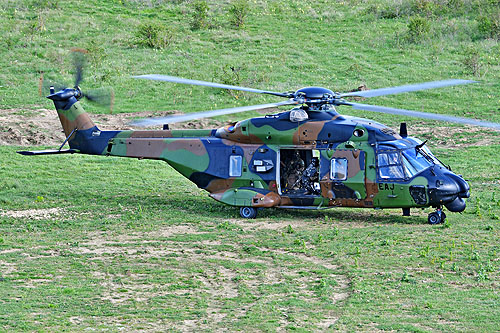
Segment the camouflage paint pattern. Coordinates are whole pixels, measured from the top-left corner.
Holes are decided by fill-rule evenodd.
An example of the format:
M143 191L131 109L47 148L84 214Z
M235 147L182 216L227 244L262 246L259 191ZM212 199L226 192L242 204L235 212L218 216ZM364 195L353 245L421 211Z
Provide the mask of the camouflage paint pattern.
M163 160L199 187L208 191L211 197L228 205L258 207L309 207L313 208L334 207L399 208L438 206L457 199L462 192L469 190L457 182L453 193L453 186L443 185L450 191L440 190L437 185L443 177L452 173L437 163L430 169L425 170L412 177L401 179L381 179L377 162L377 150L382 145L399 152L405 149L414 149L421 141L409 137L404 138L384 125L365 119L338 115L334 110L324 111L307 111L309 119L298 122L289 121L289 112L243 120L231 126L215 129L200 130L100 131L90 119L77 100L73 98L68 101L55 103L66 136L72 134L68 145L80 153L149 159ZM320 189L316 194L291 194L282 192L279 175L281 166L280 153L288 149L319 153L319 165L318 182ZM331 179L331 161L335 158L347 160L347 177L341 180ZM235 163L235 170L231 171L230 163ZM448 201L439 200L444 195Z

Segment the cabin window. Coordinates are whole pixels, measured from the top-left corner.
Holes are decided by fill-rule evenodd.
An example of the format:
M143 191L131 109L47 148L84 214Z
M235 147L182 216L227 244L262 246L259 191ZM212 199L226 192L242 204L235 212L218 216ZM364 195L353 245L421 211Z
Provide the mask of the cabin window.
M402 166L399 152L395 151L393 152L384 152L378 153L377 157L378 171L379 177L382 179L404 179L405 175Z
M229 164L229 176L232 177L240 177L242 174L242 156L235 155L231 155L230 157Z
M331 160L330 177L333 180L346 180L347 178L347 167L348 163L347 159L343 158L334 158Z

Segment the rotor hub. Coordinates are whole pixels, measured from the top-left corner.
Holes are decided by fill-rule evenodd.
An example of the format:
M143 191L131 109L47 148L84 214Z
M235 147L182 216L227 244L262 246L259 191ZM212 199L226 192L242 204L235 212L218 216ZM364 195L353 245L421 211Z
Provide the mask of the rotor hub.
M74 96L78 101L83 95L81 88L79 86L75 86L74 88L75 92Z
M294 95L296 97L303 97L307 100L311 100L326 99L330 98L334 96L334 92L329 89L321 87L305 87L296 91Z

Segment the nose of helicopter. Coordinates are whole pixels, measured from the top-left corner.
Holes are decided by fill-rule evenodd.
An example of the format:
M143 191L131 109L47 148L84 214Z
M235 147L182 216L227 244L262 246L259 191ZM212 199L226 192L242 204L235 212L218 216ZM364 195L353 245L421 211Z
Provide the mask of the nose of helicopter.
M450 212L461 212L465 210L466 204L464 199L470 197L470 188L468 183L460 176L450 172L446 172L441 174L435 182L435 184L430 184L429 189L429 197L431 205L436 206L444 205Z

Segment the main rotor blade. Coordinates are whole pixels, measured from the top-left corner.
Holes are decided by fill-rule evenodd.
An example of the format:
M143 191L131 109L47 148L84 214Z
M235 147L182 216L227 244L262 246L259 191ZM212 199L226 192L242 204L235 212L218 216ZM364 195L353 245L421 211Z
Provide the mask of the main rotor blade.
M141 119L132 121L129 125L144 127L163 124L167 124L187 121L197 119L241 112L253 110L257 110L286 105L297 104L299 103L293 100L286 101L273 103L257 105L247 106L222 109L192 113L183 115L163 117L149 118Z
M354 96L361 97L374 97L386 95L403 93L407 92L431 89L449 86L468 84L473 83L477 83L478 81L455 79L451 79L449 80L435 81L422 83L418 84L408 85L393 87L362 91L352 92L341 94L340 97Z
M216 83L196 80L187 79L171 76L155 74L150 74L146 75L133 76L133 78L146 79L150 80L163 81L185 84L197 85L218 88L244 91L257 93L273 95L283 97L291 97L291 95L289 94L269 91L230 85Z
M355 109L384 113L414 117L443 121L472 125L491 128L500 131L500 123L481 121L476 120L467 118L457 117L439 114L422 112L400 109L386 107L380 106L363 104L357 103L353 103L344 101L341 105L347 105L351 106Z

